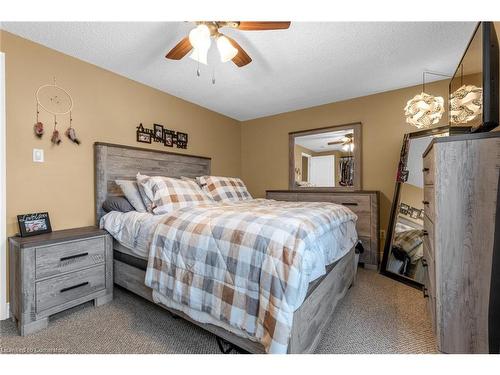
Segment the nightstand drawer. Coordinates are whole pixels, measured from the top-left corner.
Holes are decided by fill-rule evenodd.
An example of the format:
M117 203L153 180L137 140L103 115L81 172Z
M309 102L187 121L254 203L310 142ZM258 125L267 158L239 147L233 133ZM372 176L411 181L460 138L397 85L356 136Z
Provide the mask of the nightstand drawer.
M105 237L98 237L96 238L91 238L78 241L68 242L36 249L35 261L36 265L36 278L38 279L80 269L105 262Z
M93 293L105 289L105 264L83 270L74 272L61 276L56 277L36 283L36 309L37 313L48 309Z

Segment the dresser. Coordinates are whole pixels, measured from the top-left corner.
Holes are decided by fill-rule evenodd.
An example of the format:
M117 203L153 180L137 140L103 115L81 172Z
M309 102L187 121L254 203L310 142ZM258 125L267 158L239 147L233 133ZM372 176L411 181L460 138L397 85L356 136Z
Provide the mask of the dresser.
M424 154L423 164L424 184L424 258L425 274L424 293L436 336L439 351L446 353L498 353L500 312L498 304L500 289L493 286L499 284L500 271L499 262L500 243L495 243L495 232L498 240L497 205L500 159L500 133L485 133L435 138Z
M329 202L344 205L353 211L358 217L356 228L359 238L363 246L364 252L360 256L359 262L370 268L377 268L380 259L379 248L379 191L333 192L321 190L305 189L303 190L270 190L266 191L266 198L270 199L286 201L325 202Z
M9 255L10 269L10 305L11 315L17 323L19 334L23 336L33 333L47 326L49 316L93 299L95 305L99 306L112 300L113 292L113 278L112 237L106 232L94 227L79 228L59 231L25 238L17 237L9 238L10 251Z

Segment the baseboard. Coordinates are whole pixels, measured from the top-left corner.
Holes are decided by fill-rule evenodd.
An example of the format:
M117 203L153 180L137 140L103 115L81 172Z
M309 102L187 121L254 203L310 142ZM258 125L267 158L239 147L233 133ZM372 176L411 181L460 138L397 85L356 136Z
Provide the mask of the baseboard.
M6 320L10 318L10 304L8 303L6 303L1 311L0 320Z

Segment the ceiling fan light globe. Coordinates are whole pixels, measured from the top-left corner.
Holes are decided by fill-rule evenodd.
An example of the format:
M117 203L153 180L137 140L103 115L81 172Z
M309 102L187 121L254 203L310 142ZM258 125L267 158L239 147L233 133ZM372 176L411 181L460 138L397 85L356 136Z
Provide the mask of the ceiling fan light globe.
M238 51L231 43L228 38L222 35L217 38L217 47L219 51L221 59L222 62L226 62L231 60L237 55Z
M211 42L210 35L210 31L208 27L204 24L200 24L194 29L190 31L189 36L189 40L194 49L209 49Z
M208 49L194 48L192 53L191 53L189 57L194 60L205 65L209 64L207 63Z

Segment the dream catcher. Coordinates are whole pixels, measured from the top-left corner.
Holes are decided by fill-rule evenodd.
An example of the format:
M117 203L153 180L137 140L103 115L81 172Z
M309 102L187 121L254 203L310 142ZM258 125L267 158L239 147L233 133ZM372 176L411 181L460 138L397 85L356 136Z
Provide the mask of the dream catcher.
M69 126L65 132L65 135L74 143L80 145L80 140L76 137L76 133L72 125L72 118L73 100L70 94L64 89L56 84L56 79L54 78L53 84L47 84L39 87L35 94L37 103L36 114L36 122L34 126L35 135L40 138L44 135L44 124L39 120L40 108L53 115L54 121L54 125L51 140L52 144L59 145L61 142L60 134L57 128L58 124L58 116L64 116L69 114Z

